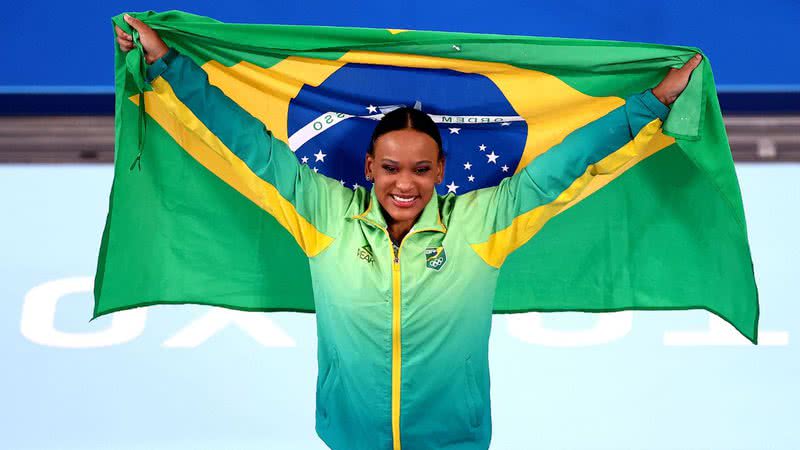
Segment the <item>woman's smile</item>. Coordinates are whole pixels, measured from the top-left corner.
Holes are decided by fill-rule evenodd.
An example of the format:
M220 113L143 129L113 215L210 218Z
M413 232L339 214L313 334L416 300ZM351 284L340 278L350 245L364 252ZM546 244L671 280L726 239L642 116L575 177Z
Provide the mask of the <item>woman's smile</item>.
M419 196L402 195L398 195L392 194L390 196L392 200L395 205L401 208L410 208L414 206Z

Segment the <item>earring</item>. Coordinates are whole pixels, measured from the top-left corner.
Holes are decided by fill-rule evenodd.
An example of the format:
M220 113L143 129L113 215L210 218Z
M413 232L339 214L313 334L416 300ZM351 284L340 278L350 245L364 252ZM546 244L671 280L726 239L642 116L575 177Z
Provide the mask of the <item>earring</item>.
M372 181L372 177L370 175L366 175L365 177L367 181L371 182Z

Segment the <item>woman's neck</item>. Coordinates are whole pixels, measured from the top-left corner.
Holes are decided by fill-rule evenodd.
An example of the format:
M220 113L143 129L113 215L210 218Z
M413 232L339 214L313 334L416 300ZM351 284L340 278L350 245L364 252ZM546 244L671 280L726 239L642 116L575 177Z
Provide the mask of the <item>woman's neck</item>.
M412 227L414 223L413 221L398 222L392 221L387 221L387 230L392 240L393 241L399 244L402 240L408 233Z
M392 241L399 244L402 240L409 232L415 223L419 216L407 221L399 221L395 220L381 207L381 213L383 214L387 227L387 231Z

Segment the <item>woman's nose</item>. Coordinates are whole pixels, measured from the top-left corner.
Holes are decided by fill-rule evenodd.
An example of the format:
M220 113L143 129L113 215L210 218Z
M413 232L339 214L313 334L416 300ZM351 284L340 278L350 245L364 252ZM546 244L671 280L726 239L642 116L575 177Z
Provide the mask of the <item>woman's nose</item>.
M400 174L397 178L395 183L398 189L402 191L408 191L413 188L413 184L410 175L406 174Z

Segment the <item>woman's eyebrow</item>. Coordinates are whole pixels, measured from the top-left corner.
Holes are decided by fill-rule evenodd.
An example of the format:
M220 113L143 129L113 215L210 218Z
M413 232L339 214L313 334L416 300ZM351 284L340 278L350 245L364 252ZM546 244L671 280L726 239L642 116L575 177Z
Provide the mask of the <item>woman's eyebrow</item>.
M383 163L399 164L398 162L387 158L384 158L380 161ZM423 160L415 163L415 165L426 164L432 164L432 161L428 160Z

